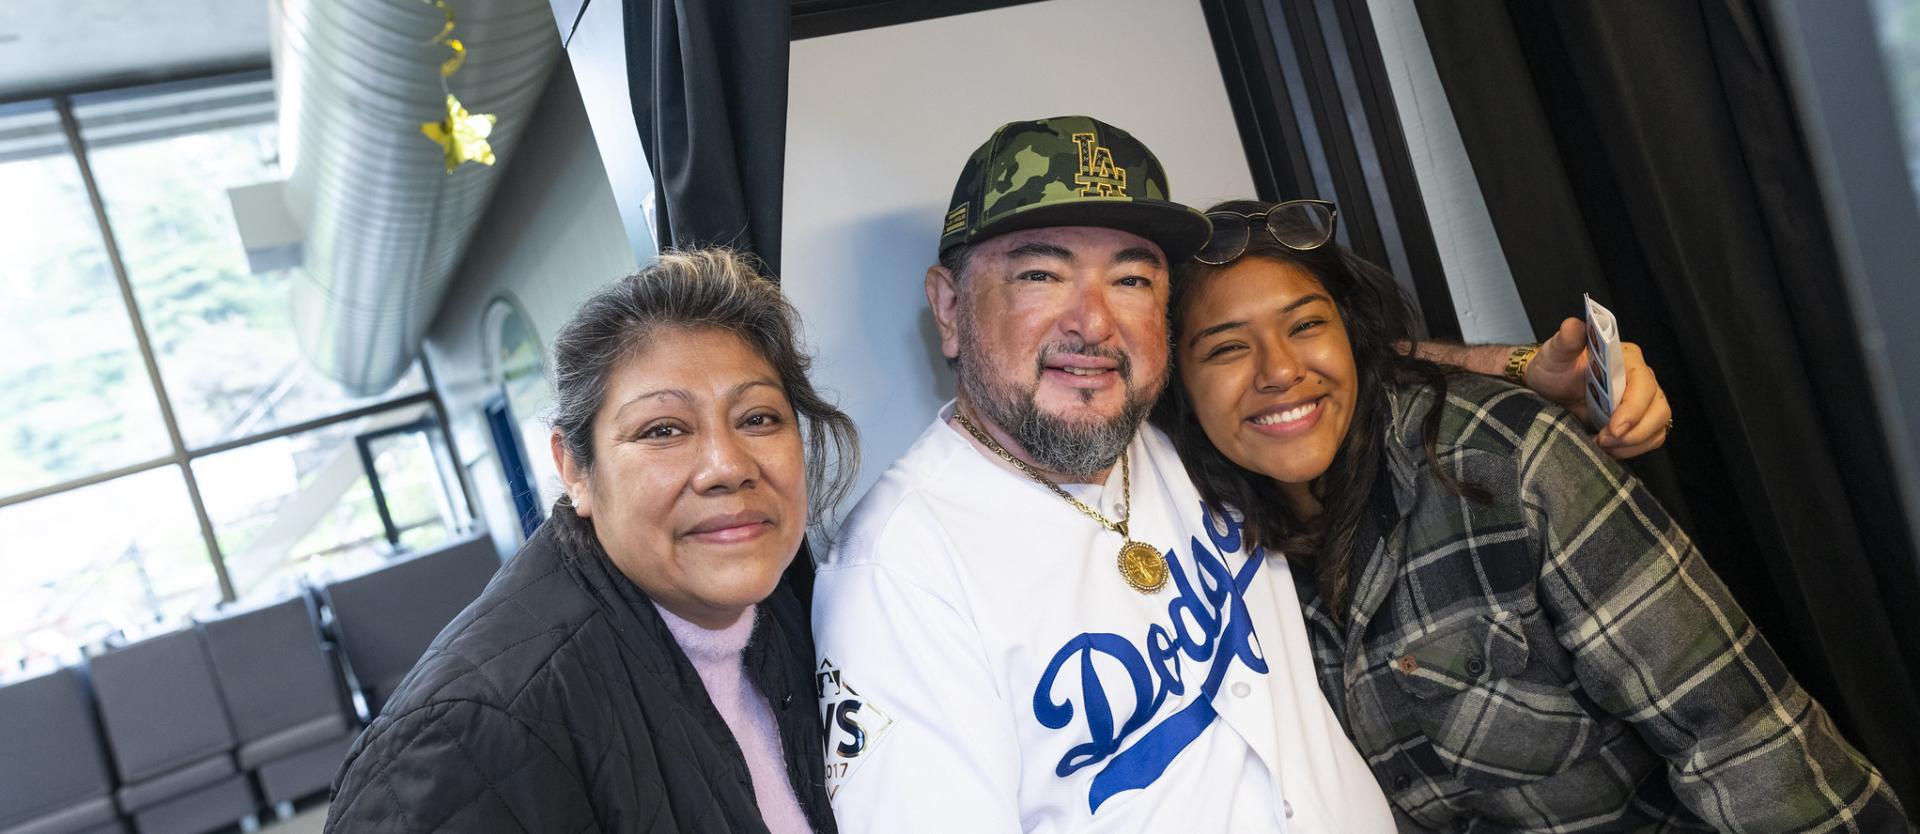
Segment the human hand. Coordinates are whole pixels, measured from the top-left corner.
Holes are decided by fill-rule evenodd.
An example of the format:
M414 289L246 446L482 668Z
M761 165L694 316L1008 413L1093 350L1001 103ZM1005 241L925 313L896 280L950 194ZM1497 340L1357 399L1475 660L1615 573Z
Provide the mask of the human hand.
M1616 393L1615 407L1608 424L1600 429L1594 440L1611 456L1624 461L1661 447L1670 435L1672 411L1665 395L1638 345L1625 341L1621 345L1626 373L1625 390ZM1591 426L1585 395L1588 361L1585 323L1579 318L1567 318L1553 336L1544 342L1523 376L1528 388L1566 408Z

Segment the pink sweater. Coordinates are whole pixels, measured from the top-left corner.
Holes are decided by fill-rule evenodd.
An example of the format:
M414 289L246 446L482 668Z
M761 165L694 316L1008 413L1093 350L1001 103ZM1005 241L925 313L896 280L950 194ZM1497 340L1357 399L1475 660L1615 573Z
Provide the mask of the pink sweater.
M772 834L810 834L811 830L788 779L781 743L770 703L745 677L743 654L755 622L756 609L750 606L736 623L721 630L709 630L678 617L656 604L656 608L686 656L692 661L710 698L744 753L762 818Z

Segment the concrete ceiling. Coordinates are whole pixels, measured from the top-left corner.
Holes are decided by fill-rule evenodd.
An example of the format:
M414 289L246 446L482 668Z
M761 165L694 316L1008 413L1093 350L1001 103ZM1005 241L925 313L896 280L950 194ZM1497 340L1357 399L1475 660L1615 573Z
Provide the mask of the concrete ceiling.
M0 0L0 101L119 83L130 83L266 64L269 58L268 0Z

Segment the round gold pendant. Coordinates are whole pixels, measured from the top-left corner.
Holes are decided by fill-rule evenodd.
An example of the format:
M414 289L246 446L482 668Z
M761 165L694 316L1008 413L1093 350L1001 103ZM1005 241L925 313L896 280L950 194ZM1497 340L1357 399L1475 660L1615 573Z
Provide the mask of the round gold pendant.
M1127 541L1119 552L1118 565L1123 579L1137 591L1150 594L1157 591L1165 585L1169 575L1168 567L1161 553L1151 545L1135 541Z

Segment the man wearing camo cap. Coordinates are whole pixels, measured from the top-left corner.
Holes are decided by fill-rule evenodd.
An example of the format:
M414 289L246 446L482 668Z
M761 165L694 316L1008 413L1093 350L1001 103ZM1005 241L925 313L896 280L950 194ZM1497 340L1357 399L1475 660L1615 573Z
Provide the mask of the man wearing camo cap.
M1166 436L1141 424L1167 380L1170 360L1166 315L1170 267L1202 247L1211 230L1203 214L1171 201L1165 174L1150 151L1123 130L1077 115L1004 125L967 160L944 221L939 264L927 270L925 289L959 390L909 451L888 469L853 512L818 575L814 614L830 793L843 832L1177 831L1391 832L1395 825L1382 789L1343 731L1316 684L1306 634L1287 564L1249 551L1234 517L1202 504ZM1508 349L1490 348L1475 364L1498 367Z

